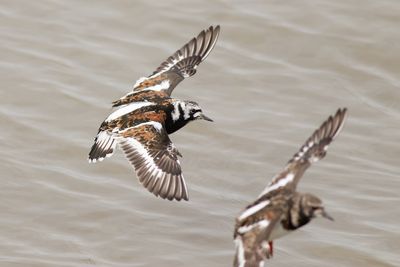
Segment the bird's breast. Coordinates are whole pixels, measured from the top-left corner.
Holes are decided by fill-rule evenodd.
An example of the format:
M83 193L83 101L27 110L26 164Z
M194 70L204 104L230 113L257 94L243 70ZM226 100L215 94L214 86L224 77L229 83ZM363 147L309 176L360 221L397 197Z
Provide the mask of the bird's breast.
M268 241L272 241L279 238L284 236L290 233L291 231L284 228L281 221L279 222L277 222L275 226L271 232L270 236Z
M175 132L185 126L188 122L188 120L179 119L175 121L171 119L167 119L165 125L166 130L168 134L171 134Z

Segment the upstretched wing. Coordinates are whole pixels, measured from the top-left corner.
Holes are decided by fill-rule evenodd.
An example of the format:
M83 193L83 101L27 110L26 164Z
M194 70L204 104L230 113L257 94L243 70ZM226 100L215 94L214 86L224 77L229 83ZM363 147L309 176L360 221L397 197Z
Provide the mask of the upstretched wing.
M191 76L196 73L196 68L200 62L201 62L206 58L213 48L216 42L219 35L220 28L219 25L215 27L211 26L206 30L201 31L198 36L192 39L186 44L163 62L160 65L156 70L151 76L152 76L172 70L172 71L181 74L179 75L185 78Z
M118 143L127 158L133 166L142 185L155 195L168 200L188 200L187 188L182 173L180 164L178 157L180 154L171 141L162 125L158 122L150 121L126 130L119 134Z
M284 199L269 199L258 202L256 202L249 206L237 217L234 235L235 240L236 250L234 261L234 266L239 266L254 267L263 266L263 262L270 257L270 252L268 244L271 233L280 221L282 215L287 205L287 201Z
M137 101L135 94L139 91L150 91L164 92L166 96L170 96L173 90L182 80L195 74L198 66L209 54L215 45L220 31L220 26L215 27L211 26L206 30L201 31L198 36L192 39L163 62L161 64L149 77L142 77L135 83L133 91L118 100L113 102L113 106L119 106L133 101Z
M343 108L337 110L336 114L332 116L329 116L327 120L323 122L321 126L310 136L297 153L291 158L283 171L273 178L272 182L267 186L261 194L260 197L283 187L289 188L294 191L300 179L305 171L312 163L316 162L324 157L330 144L339 133L343 127L347 109Z

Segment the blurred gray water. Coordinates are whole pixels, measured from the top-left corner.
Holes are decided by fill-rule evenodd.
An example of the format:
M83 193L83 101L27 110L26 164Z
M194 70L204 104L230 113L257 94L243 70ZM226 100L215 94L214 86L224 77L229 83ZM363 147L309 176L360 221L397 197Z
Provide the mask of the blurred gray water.
M253 200L319 124L339 107L349 107L349 116L343 132L331 146L327 157L309 170L300 184L300 190L314 193L323 199L327 209L335 218L335 222L317 220L301 230L277 241L275 257L267 266L375 266L399 266L400 236L399 218L400 88L400 2L395 0L307 1L140 1L0 1L0 70L1 74L0 107L1 138L0 237L0 266L231 266L234 249L232 235L234 218L244 206ZM110 102L130 91L136 79L149 74L168 56L204 28L217 24L222 26L220 38L215 48L194 77L183 82L174 92L174 97L198 101L215 123L194 122L170 137L184 156L182 163L190 194L190 202L181 203L159 200L142 188L121 152L99 164L89 165L86 158L98 126L110 111Z

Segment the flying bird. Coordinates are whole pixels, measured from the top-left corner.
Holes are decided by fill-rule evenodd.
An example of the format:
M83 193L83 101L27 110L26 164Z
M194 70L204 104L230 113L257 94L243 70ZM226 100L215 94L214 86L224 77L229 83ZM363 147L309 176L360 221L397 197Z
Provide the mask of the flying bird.
M304 173L311 164L321 159L326 155L328 147L342 129L347 109L338 109L334 116L330 116L307 140L300 149L289 161L282 172L276 175L255 201L244 209L236 219L234 234L236 249L234 261L234 267L260 267L264 266L264 261L273 255L273 240L281 237L309 223L313 218L322 217L332 220L333 219L326 211L320 199L312 194L306 193L301 193L296 191L297 184Z
M203 113L202 109L195 101L185 101L170 97L173 89L186 78L195 74L198 66L209 54L215 45L219 35L220 27L211 26L204 30L169 57L149 76L140 78L135 84L132 91L112 103L116 109L103 121L96 136L88 158L89 162L101 161L105 158L112 156L118 144L125 155L134 168L140 183L156 196L170 200L188 200L187 187L182 172L180 163L178 158L181 154L169 138L169 134L173 133L181 128L191 121L200 119L213 121Z

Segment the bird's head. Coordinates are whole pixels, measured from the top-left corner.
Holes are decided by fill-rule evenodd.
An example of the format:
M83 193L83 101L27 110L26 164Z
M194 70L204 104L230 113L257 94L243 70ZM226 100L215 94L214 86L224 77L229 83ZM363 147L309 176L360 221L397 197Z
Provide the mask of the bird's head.
M196 120L200 120L201 119L209 121L214 121L212 119L203 114L203 112L201 108L196 102L192 101L179 101L178 103L174 105L175 109L172 115L174 120L182 119L186 121Z
M330 220L333 221L334 219L326 212L321 200L317 197L313 195L309 194L305 194L303 197L302 205L303 209L303 213L310 218L322 217Z

